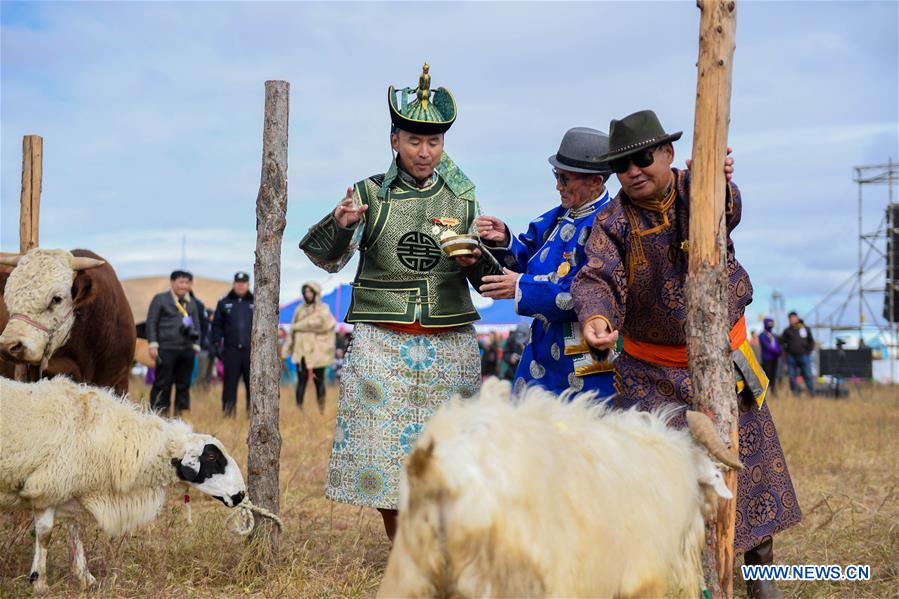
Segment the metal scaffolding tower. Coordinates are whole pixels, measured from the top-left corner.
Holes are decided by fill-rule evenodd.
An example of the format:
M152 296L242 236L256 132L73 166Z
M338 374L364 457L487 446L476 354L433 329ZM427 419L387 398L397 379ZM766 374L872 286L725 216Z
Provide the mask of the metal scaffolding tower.
M894 222L896 199L894 188L899 180L899 165L890 159L886 164L860 166L854 167L855 174L854 179L858 187L857 209L858 217L857 270L841 284L829 293L810 311L809 320L814 319L814 330L828 332L831 345L836 334L843 333L858 335L859 340L874 337L879 338L885 349L889 362L891 382L896 383L899 344L897 323L884 317L884 313L896 314L895 291L899 286L899 281L888 276L896 274L896 251L887 251L887 242L892 232L894 240L899 222ZM866 231L863 219L864 195L865 189L870 185L887 186L887 203L877 228L872 231ZM840 293L844 299L832 311L822 313ZM855 303L858 311L853 315L850 308ZM886 310L875 309L881 306L884 301Z

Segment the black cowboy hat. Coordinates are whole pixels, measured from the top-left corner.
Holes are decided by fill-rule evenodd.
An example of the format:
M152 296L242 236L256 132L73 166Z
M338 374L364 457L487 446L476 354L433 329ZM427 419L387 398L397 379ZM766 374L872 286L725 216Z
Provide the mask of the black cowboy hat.
M604 161L610 161L636 153L645 148L676 141L682 136L682 131L671 134L665 132L655 113L650 110L643 110L629 115L620 120L613 119L610 123L609 144L609 152L599 158Z
M600 160L601 156L609 151L609 139L606 134L597 130L585 127L575 127L565 133L557 153L547 158L550 164L560 170L579 173L596 174L607 176L612 173L608 162Z

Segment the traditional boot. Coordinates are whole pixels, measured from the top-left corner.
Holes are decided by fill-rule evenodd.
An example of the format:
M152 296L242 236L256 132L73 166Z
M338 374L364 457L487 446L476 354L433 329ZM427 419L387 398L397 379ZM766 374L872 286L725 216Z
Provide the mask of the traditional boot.
M782 595L775 585L773 581L767 580L746 580L747 595L749 599L781 599ZM744 561L746 565L769 565L773 564L773 539L769 537L759 545L752 549L745 552L744 557Z

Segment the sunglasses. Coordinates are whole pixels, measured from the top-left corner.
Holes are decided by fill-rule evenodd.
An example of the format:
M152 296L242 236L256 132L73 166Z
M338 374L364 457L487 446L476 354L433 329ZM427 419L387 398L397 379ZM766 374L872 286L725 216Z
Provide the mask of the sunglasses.
M566 173L553 169L552 171L555 178L557 182L563 186L567 186L571 182L573 178L570 174Z
M611 168L617 175L627 171L632 163L639 168L646 168L653 164L654 160L654 154L659 146L655 146L641 150L636 153L623 157L611 160L609 163Z

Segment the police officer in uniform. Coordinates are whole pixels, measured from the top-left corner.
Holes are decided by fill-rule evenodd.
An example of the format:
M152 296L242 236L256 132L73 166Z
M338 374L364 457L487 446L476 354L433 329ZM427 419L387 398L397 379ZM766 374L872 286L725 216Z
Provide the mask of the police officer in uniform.
M249 275L245 272L237 272L234 277L232 290L219 300L215 312L211 336L211 346L219 348L224 366L222 400L224 416L231 417L235 416L238 380L243 377L246 392L247 412L250 408L250 345L254 302L252 293L249 289Z

